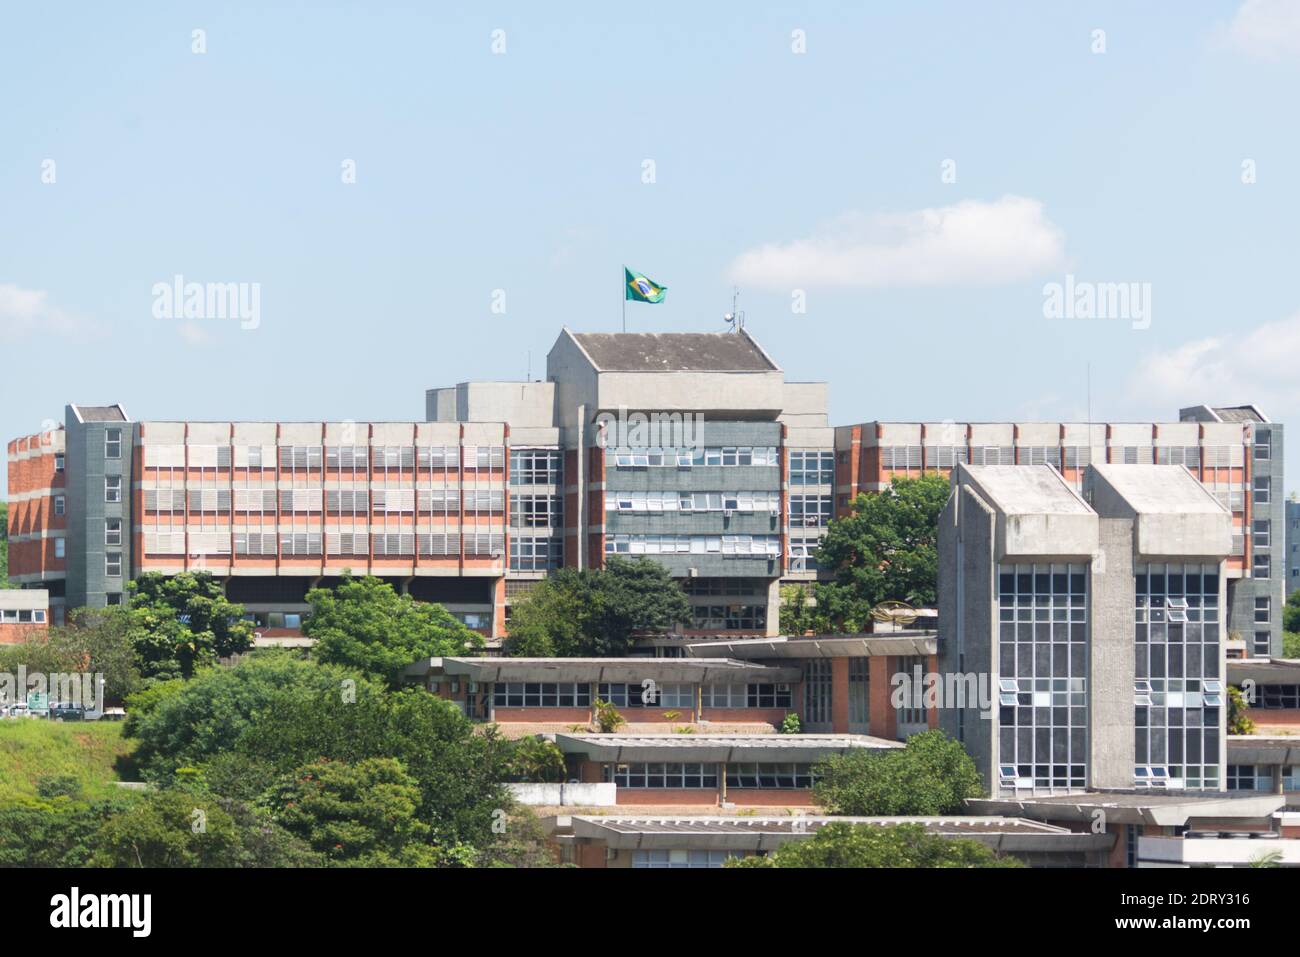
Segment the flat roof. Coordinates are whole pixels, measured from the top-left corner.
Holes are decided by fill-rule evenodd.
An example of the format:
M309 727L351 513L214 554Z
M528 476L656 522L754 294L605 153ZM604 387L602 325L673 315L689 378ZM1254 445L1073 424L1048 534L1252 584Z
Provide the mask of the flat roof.
M938 636L935 632L917 633L898 632L879 635L756 638L736 641L728 640L695 642L685 645L687 656L700 658L731 657L748 659L777 658L803 659L808 658L897 656L929 655L937 653Z
M570 333L597 370L616 372L716 371L721 372L769 372L780 370L747 333Z
M1228 513L1225 507L1182 465L1111 464L1095 464L1091 467L1139 514L1200 514L1215 515Z
M1227 735L1227 750L1229 762L1235 764L1300 765L1300 735L1266 734L1254 734L1250 735Z
M793 666L770 666L727 658L710 659L633 657L614 658L444 657L420 660L407 667L403 674L414 677L432 674L454 675L481 682L517 681L532 682L578 681L583 682L641 682L648 679L659 681L710 684L750 681L792 683L801 680L802 670Z
M1245 680L1252 680L1259 684L1283 684L1300 683L1300 659L1290 659L1266 657L1262 658L1227 659L1227 672L1229 682L1235 684Z
M636 735L600 734L557 734L554 741L564 753L579 755L593 761L610 762L672 761L677 762L759 762L813 763L833 754L842 754L857 749L888 750L904 748L904 743L865 735L833 734L789 734L721 735L695 734Z
M966 473L980 492L989 500L989 504L1005 514L1090 515L1094 512L1057 470L1048 465L1033 466L1015 465L959 465L959 469Z
M773 849L789 841L810 837L824 826L835 823L884 827L919 823L928 833L946 837L975 839L999 851L1059 850L1104 851L1114 846L1115 834L1094 834L1020 818L993 816L897 817L847 817L820 815L799 815L779 817L609 817L594 815L576 815L547 822L552 831L569 827L576 840L595 840L617 849L704 849L760 851Z
M1266 819L1285 804L1285 795L1264 795L1247 792L1202 792L1135 790L1131 791L1097 791L1035 797L1007 797L968 799L966 804L971 810L989 814L1025 817L1037 820L1082 822L1091 821L1100 809L1112 823L1183 826L1192 818Z

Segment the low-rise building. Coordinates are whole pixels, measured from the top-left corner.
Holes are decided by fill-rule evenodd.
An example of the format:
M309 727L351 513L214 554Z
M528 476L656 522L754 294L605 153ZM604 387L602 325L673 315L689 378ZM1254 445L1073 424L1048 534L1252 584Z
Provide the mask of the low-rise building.
M46 633L50 623L50 601L48 591L41 589L0 589L0 644L21 643L34 635Z

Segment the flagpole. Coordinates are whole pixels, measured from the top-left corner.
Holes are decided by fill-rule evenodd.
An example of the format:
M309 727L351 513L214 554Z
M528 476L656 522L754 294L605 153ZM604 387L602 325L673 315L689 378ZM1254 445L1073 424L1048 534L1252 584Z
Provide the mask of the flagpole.
M621 278L621 286L623 286L622 305L622 332L626 333L626 303L627 299L626 295L626 267L624 267L625 273Z

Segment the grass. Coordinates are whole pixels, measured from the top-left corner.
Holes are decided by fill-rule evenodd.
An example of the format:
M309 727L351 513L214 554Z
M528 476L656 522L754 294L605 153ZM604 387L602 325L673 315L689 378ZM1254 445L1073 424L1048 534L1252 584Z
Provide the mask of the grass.
M121 792L114 783L119 777L116 767L119 759L130 752L134 744L122 738L122 724L118 722L61 723L38 719L0 719L0 801L37 797L38 784L42 779L56 776L73 778L80 784L82 796L93 799Z

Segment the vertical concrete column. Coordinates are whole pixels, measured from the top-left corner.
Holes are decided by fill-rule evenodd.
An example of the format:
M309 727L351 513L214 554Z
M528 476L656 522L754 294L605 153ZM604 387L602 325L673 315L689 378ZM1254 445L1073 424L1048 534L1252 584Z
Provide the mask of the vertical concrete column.
M869 728L871 735L886 739L895 739L897 735L896 714L892 704L890 679L894 663L891 656L874 656L869 659L868 681L869 687Z
M849 659L845 657L831 658L832 698L832 732L837 733L849 733Z
M501 639L506 637L505 620L506 596L506 578L503 576L496 579L493 586L493 613L491 633L494 639Z
M932 730L938 729L939 725L939 710L936 708L927 708L927 727ZM926 661L927 674L939 675L938 657L936 653L927 656ZM954 707L956 702L944 702L940 697L940 703L948 707ZM938 680L942 680L941 676Z
M1273 794L1284 794L1284 777L1286 766L1280 764L1273 766Z

